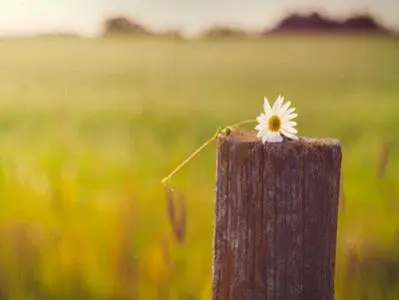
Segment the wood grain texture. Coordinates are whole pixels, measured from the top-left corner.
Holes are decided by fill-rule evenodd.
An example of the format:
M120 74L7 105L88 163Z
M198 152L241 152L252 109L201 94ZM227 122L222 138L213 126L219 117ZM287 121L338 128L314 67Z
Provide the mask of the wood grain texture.
M213 300L222 300L264 299L271 300L332 300L334 296L334 274L338 204L340 183L341 149L339 141L331 139L318 139L302 138L298 141L285 141L281 143L264 145L256 138L254 133L242 132L236 132L219 138L215 216L213 272Z

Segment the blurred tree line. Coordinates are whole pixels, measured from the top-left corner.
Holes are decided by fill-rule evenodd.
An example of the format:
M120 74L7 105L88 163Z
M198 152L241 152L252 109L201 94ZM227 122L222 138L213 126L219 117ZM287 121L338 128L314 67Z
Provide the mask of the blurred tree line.
M122 35L145 36L155 36L176 37L181 37L181 34L179 30L168 30L161 32L155 32L147 28L143 25L135 21L123 16L115 16L117 17L112 17L105 20L103 26L103 35Z
M344 20L335 20L317 13L311 13L307 15L302 15L294 13L289 15L282 19L280 23L273 28L264 30L258 33L247 31L241 28L227 25L214 25L204 30L201 36L207 38L232 37L247 37L259 35L265 35L273 33L288 32L312 32L317 31L340 32L350 32L383 33L389 33L389 30L384 27L371 16L366 14L362 14L351 16ZM149 36L182 37L180 30L169 30L162 32L155 32L141 24L124 16L116 16L105 20L103 26L103 31L104 35L122 35Z

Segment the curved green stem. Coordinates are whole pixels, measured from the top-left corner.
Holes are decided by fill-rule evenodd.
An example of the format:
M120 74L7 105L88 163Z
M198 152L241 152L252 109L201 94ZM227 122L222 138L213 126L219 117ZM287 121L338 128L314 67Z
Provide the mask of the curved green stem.
M219 128L213 136L206 141L191 154L181 163L168 175L161 180L162 185L166 185L175 174L180 170L190 161L194 158L205 148L211 143L215 140L216 140L220 133L224 131L224 129L228 128L232 128L235 129L242 125L256 122L256 120L252 119L251 120L247 120L236 123L230 126L228 126L223 129Z

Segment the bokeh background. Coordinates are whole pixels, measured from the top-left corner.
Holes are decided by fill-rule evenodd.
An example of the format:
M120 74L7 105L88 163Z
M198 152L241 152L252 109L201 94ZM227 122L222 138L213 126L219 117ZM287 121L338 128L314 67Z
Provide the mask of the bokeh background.
M309 1L145 0L19 1L1 0L0 5L0 186L0 299L210 299L213 213L216 143L211 144L171 180L179 194L171 199L160 180L220 127L257 116L261 112L264 95L272 101L281 93L297 107L300 136L337 137L342 141L344 157L339 222L336 285L336 299L399 299L399 40L396 33L399 27L399 3L395 0Z

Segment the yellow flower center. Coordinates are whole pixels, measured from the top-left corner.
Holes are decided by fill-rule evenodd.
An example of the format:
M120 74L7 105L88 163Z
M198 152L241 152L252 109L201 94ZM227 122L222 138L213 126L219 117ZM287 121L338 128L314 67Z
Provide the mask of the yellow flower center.
M278 132L280 130L281 126L281 120L279 116L277 115L273 115L269 118L268 123L268 130L272 132Z

